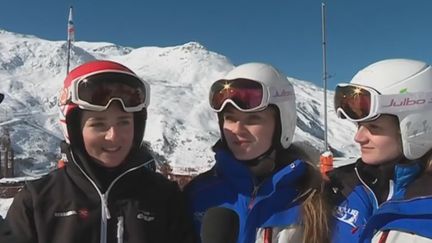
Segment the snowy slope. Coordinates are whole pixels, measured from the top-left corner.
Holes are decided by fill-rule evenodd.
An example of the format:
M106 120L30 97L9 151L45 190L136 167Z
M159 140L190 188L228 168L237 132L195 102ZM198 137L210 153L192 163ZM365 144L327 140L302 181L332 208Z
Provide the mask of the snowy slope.
M207 95L211 82L221 77L234 67L226 57L208 50L198 43L194 42L172 47L156 47L128 48L105 42L77 42L73 46L71 64L72 68L86 61L94 59L107 59L121 62L151 83L151 98L145 138L164 161L169 162L176 172L181 173L187 168L194 168L199 172L206 170L213 164L212 153L209 148L217 140L219 133L215 115L208 106ZM4 104L0 105L0 131L9 130L16 154L17 168L20 176L35 176L46 173L53 167L59 153L59 143L62 136L57 121L56 97L66 73L66 45L64 41L48 41L32 36L13 33L0 29L0 91L6 94ZM298 125L295 140L308 142L319 151L323 149L323 89L309 82L289 78L294 84L297 97ZM328 140L331 146L342 156L350 156L360 154L352 139L355 128L351 123L337 119L332 108L333 91L328 91L328 125L329 129Z

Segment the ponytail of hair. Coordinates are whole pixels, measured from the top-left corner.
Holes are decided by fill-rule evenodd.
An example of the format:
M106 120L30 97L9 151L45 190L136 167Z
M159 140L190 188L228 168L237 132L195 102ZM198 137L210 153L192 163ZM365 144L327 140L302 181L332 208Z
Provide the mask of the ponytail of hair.
M310 164L306 177L306 181L303 194L307 194L303 197L304 199L301 206L303 229L304 227L303 238L303 243L330 243L331 239L330 232L331 206L323 190L324 188L324 182L321 175L318 170L314 165Z

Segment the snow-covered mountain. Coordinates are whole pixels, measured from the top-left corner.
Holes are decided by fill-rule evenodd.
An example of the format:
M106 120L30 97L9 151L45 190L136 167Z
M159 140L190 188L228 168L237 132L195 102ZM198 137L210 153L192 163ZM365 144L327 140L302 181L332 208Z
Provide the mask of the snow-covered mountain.
M119 46L111 43L93 43L80 41L73 44L71 56L71 68L91 59L107 59L117 61L127 66L151 84L151 99L145 137L155 151L180 174L187 168L194 168L199 172L206 170L213 164L211 146L217 140L219 133L215 115L208 106L207 95L211 82L223 76L235 66L225 56L208 50L198 43L194 42L172 47L152 47L132 48ZM32 36L13 33L0 29L0 91L6 94L4 104L0 105L0 131L9 130L16 155L17 170L21 176L33 176L45 173L54 166L54 162L59 158L59 144L62 137L58 124L58 114L56 99L66 73L66 41L49 41ZM294 84L297 97L298 127L294 140L310 144L319 151L323 149L323 89L309 82L289 78ZM328 109L328 142L341 156L356 155L360 152L352 140L355 129L353 124L337 119L332 108L333 92L329 90L328 95L329 104Z

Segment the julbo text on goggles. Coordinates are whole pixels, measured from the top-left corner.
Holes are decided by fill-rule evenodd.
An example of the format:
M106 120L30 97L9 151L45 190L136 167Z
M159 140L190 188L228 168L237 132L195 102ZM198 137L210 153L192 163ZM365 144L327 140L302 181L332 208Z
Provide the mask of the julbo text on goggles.
M417 110L425 110L432 109L432 92L425 92L405 93L386 95L382 95L372 88L364 86L352 84L338 84L335 91L334 101L334 105L338 118L347 119L354 122L366 121L376 119L381 114L398 114L406 111Z

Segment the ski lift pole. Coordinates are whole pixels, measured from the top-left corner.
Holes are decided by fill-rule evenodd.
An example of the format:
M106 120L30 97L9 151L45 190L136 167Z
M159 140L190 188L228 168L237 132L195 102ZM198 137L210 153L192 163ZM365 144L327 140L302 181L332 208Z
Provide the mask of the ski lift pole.
M74 41L75 37L75 31L74 27L72 13L73 15L73 8L74 7L70 6L68 19L67 30L67 59L66 76L69 72L70 66L70 55L72 42Z
M327 123L327 75L326 52L326 24L325 3L322 3L322 52L323 72L323 77L324 97L324 150L328 150L329 149L328 144L328 139L327 132L328 128Z
M70 40L66 41L68 42L67 49L67 64L66 71L66 75L69 74L70 64L70 56L71 42Z
M71 48L72 43L75 39L75 31L73 21L73 15L72 17L73 11L73 6L70 6L67 27L67 56L66 73L66 77L69 73L70 68L70 64ZM61 158L58 160L57 164L57 168L62 168L65 166L67 162L67 158L66 153L68 149L67 143L63 140L60 146L60 148Z
M320 171L324 179L328 179L327 172L333 170L333 155L329 148L328 141L327 105L327 80L328 74L327 76L326 53L326 19L325 4L323 1L321 5L322 21L322 51L323 73L323 77L324 99L324 152L320 156Z

